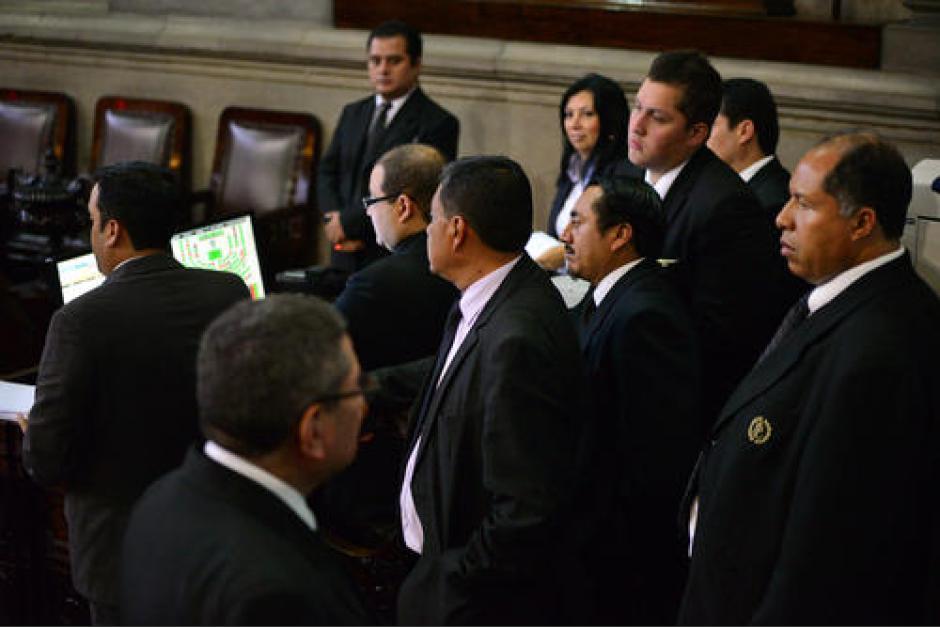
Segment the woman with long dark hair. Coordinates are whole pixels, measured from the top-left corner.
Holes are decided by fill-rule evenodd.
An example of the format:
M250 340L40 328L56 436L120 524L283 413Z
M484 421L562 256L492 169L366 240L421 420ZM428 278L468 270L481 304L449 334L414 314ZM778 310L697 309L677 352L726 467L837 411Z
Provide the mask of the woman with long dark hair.
M566 90L560 102L559 113L563 147L555 196L551 209L546 230L547 234L558 239L570 219L571 210L584 189L598 176L605 173L612 164L627 157L627 135L629 110L626 97L620 85L606 77L592 73L579 79ZM564 262L563 246L556 246L540 256L537 260L546 269L560 269Z

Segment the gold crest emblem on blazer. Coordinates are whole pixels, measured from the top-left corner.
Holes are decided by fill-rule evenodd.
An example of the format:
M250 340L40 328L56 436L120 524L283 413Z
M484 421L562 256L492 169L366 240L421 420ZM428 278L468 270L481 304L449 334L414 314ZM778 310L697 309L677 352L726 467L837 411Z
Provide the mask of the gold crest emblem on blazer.
M756 416L750 422L747 433L749 441L756 445L763 445L770 439L772 432L772 426L770 422L762 416Z

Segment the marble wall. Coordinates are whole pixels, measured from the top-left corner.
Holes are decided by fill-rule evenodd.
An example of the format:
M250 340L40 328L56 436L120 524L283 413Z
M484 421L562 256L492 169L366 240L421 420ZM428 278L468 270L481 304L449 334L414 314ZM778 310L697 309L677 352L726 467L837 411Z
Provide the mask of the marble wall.
M207 187L219 112L232 105L312 112L322 121L327 142L344 104L369 93L364 64L365 31L332 29L308 20L207 18L202 16L156 15L111 12L55 13L10 10L9 0L0 0L0 51L0 87L62 91L75 98L77 109L78 166L87 169L95 100L105 94L176 100L189 106L194 118L193 188ZM427 35L423 87L462 121L460 154L505 154L520 161L532 179L536 203L536 225L543 226L557 173L560 142L557 102L566 85L587 71L598 71L619 81L632 96L648 67L652 53ZM768 82L780 105L782 133L780 156L788 167L823 134L845 127L873 127L897 143L912 164L927 156L940 157L940 85L907 73L848 69L714 58L715 65L724 76L752 76Z

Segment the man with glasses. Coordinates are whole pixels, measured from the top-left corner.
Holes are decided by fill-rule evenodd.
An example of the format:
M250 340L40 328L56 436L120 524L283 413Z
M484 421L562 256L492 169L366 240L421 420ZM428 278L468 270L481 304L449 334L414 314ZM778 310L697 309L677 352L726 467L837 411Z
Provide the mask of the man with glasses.
M436 146L448 161L456 157L460 124L455 117L428 97L417 83L421 67L423 42L419 32L402 21L388 21L371 31L367 40L367 64L369 79L376 93L344 107L329 147L320 162L317 186L319 207L324 214L326 235L332 246L331 265L352 272L383 256L370 224L359 199L365 195L373 165L380 156L393 147L407 143L420 142Z
M202 338L197 363L200 424L207 442L190 450L182 466L155 483L143 496L132 513L124 545L121 596L122 624L365 624L375 622L364 609L352 580L317 534L317 521L303 497L354 459L369 386L362 374L341 317L322 301L298 295L275 295L264 301L239 303L213 322Z
M361 201L372 222L379 243L391 251L390 255L353 274L334 305L348 320L349 332L363 368L367 370L395 365L433 355L440 343L447 314L457 295L457 290L448 282L430 272L425 229L429 221L430 205L445 159L434 147L420 144L407 144L385 153L372 171L369 183L370 195ZM376 546L397 529L398 472L404 443L392 424L370 422L363 427L364 442L357 462L317 492L314 503L326 526L346 540L361 546Z

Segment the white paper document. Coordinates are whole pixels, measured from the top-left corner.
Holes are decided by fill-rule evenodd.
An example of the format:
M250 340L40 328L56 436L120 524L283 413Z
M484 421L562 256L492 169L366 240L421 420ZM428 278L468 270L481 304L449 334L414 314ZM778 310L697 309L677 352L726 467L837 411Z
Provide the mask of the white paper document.
M561 241L552 237L543 231L533 231L525 247L525 249L531 258L536 259L542 255L546 251L558 246L563 245Z
M35 395L35 386L4 381L0 381L0 419L5 420L15 420L18 413L28 414L33 404Z

